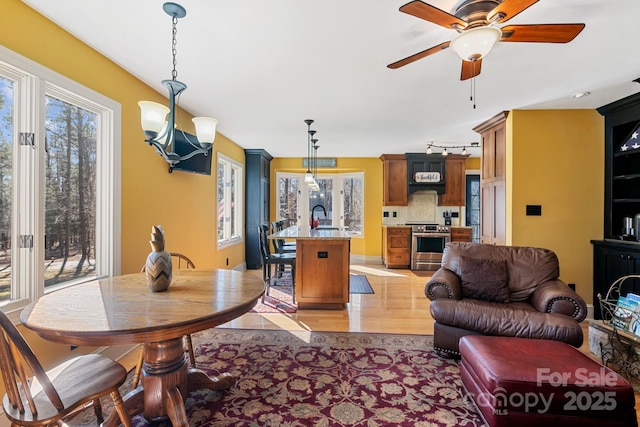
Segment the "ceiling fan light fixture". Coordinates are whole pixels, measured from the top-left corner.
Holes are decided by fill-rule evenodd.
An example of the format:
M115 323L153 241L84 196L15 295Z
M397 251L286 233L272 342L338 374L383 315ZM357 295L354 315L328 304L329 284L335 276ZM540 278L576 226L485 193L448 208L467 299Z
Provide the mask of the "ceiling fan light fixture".
M502 37L502 32L499 28L487 26L468 29L464 31L451 40L449 47L464 61L475 61L480 59L487 55L495 44Z

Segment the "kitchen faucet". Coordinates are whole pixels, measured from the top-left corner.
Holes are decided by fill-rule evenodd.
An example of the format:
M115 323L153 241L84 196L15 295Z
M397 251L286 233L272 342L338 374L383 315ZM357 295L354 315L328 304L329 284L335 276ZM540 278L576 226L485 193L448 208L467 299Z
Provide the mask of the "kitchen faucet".
M323 205L319 204L313 207L311 213L311 222L310 220L311 229L317 228L315 227L314 226L314 215L315 209L319 207L320 208L323 210L325 218L327 217L326 209L325 209Z

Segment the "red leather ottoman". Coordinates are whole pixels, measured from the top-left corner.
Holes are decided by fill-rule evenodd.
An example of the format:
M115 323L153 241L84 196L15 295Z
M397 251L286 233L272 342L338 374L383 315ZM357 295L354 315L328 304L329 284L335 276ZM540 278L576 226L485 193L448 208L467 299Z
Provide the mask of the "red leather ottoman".
M542 426L546 427L559 426L637 426L634 392L630 384L615 372L593 360L575 348L563 342L522 338L474 335L461 337L459 344L461 359L461 376L463 384L488 425L492 427L507 426Z

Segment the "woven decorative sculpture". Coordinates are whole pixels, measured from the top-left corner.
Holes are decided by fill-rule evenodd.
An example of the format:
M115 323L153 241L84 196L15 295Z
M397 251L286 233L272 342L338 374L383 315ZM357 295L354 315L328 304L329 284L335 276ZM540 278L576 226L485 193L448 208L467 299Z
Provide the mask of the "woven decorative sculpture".
M153 251L148 255L145 268L146 281L150 289L154 292L158 292L165 291L171 283L172 279L172 261L170 253L165 250L165 243L164 232L161 226L152 226L151 239L150 244Z

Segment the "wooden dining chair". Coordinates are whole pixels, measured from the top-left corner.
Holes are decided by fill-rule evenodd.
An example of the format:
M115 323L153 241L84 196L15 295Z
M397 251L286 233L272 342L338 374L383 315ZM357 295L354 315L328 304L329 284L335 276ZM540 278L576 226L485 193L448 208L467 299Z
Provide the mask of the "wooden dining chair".
M296 253L271 253L269 249L268 234L268 225L258 225L260 251L262 259L262 277L266 287L266 290L262 298L264 303L265 296L268 296L270 288L273 285L271 273L271 266L276 265L276 273L280 274L280 266L288 266L291 268L293 303L295 303L295 287L296 265Z
M170 252L172 259L172 268L181 269L195 269L195 265L187 256L176 252ZM132 387L133 389L137 388L140 378L144 360L143 351L143 346L140 346L138 361L134 373L132 381ZM196 363L192 340L190 335L183 336L185 352L188 353L190 363L195 369ZM145 272L146 267L144 264L140 272Z
M25 339L4 312L0 311L0 366L6 393L3 400L3 409L12 426L39 426L62 425L61 420L92 403L99 425L104 421L99 398L110 394L122 424L127 427L132 427L132 421L125 408L118 388L126 381L127 370L121 365L108 358L98 354L91 354L79 356L61 364L46 372ZM33 373L33 377L27 378L25 368L27 372Z

